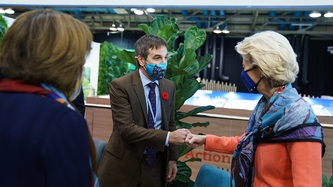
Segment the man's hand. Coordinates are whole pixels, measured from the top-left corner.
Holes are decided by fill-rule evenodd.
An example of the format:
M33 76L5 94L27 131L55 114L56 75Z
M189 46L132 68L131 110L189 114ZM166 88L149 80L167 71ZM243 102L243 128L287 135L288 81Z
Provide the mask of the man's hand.
M177 129L177 130L170 132L169 141L170 144L179 145L181 145L185 143L186 136L191 133L188 129Z
M176 176L177 172L177 168L176 161L169 161L168 165L168 169L167 182L171 182Z

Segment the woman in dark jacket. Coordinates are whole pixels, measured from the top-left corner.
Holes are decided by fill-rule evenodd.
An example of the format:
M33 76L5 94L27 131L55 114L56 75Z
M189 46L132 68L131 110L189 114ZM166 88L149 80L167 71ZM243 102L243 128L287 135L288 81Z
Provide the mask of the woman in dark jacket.
M1 149L0 158L0 186L7 187L11 186L52 187L88 187L93 186L96 180L94 173L94 151L86 122L79 112L76 111L70 102L80 93L85 60L91 49L92 35L87 26L69 15L51 10L34 10L20 15L8 30L3 40L0 53L0 145Z

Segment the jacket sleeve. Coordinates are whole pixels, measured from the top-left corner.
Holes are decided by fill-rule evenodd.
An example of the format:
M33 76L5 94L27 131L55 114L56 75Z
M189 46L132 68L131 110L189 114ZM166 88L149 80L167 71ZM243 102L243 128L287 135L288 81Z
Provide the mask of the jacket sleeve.
M172 131L176 130L175 117L175 86L172 82L172 91L173 95L172 96L172 102L170 114L169 125L168 130L171 131ZM176 145L169 144L169 160L177 160L179 158L178 151L178 146Z
M228 154L233 154L239 142L244 135L244 134L241 136L236 136L230 137L210 135L206 135L206 137L205 150Z

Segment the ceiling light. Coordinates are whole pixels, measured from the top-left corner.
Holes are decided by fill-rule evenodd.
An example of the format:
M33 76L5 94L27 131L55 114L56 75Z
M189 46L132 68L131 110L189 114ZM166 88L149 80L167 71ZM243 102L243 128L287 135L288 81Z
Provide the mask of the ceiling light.
M309 16L313 18L317 18L321 16L321 13L319 12L314 11L310 13Z
M14 14L15 12L13 9L9 8L8 8L4 11L8 14Z
M133 12L137 15L143 15L144 13L144 11L138 9Z
M150 13L156 12L155 11L155 9L153 8L147 8L146 11Z
M6 9L0 8L0 14L14 14L15 12L13 9L9 8Z
M117 31L117 29L114 23L113 23L110 28L111 31Z
M328 13L327 11L324 15L324 17L328 18L332 18L333 16L333 12L328 11Z
M119 26L117 28L118 31L123 32L125 30L122 24L119 24Z
M226 26L221 32L225 34L229 34L230 32L227 28Z
M213 29L213 33L217 34L221 34L222 32L222 30L218 27L220 26L216 26L214 30Z

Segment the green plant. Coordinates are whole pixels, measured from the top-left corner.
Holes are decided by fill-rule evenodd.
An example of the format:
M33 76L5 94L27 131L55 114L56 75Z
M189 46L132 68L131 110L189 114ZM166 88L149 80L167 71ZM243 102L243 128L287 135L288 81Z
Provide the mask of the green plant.
M121 49L111 43L105 42L101 44L100 49L99 71L98 76L98 86L97 95L109 94L109 85L111 81L126 74L127 73L129 68L129 64L117 58L117 54L123 49Z
M322 187L333 187L333 174L330 178L329 180L325 175L322 175Z
M176 113L176 122L177 128L185 128L190 129L197 126L208 126L209 122L200 122L191 124L181 121L181 120L185 118L207 110L210 110L216 108L213 106L206 106L198 107L188 112L181 112L179 110L186 100L194 95L196 91L206 86L196 80L195 75L205 68L212 58L212 55L206 54L203 56L197 56L196 51L206 40L206 34L204 30L201 30L196 27L190 27L184 31L180 30L177 24L177 19L173 18L169 18L166 16L159 16L154 18L150 27L146 24L140 24L139 27L147 34L154 34L166 40L168 44L168 54L170 58L168 60L168 67L166 77L174 82L176 87L176 105L175 109ZM168 184L169 186L186 187L193 186L194 182L190 178L192 171L185 162L197 161L201 161L201 159L190 159L183 162L181 161L177 161L178 172L174 181ZM136 64L134 51L123 50L118 54L118 58L125 62ZM183 145L179 147L179 155L180 157L193 150L185 145ZM184 35L184 42L181 42L176 50L174 50L174 44L176 40L180 35Z
M0 47L2 42L2 41L5 34L7 30L8 26L6 21L2 15L0 13Z

